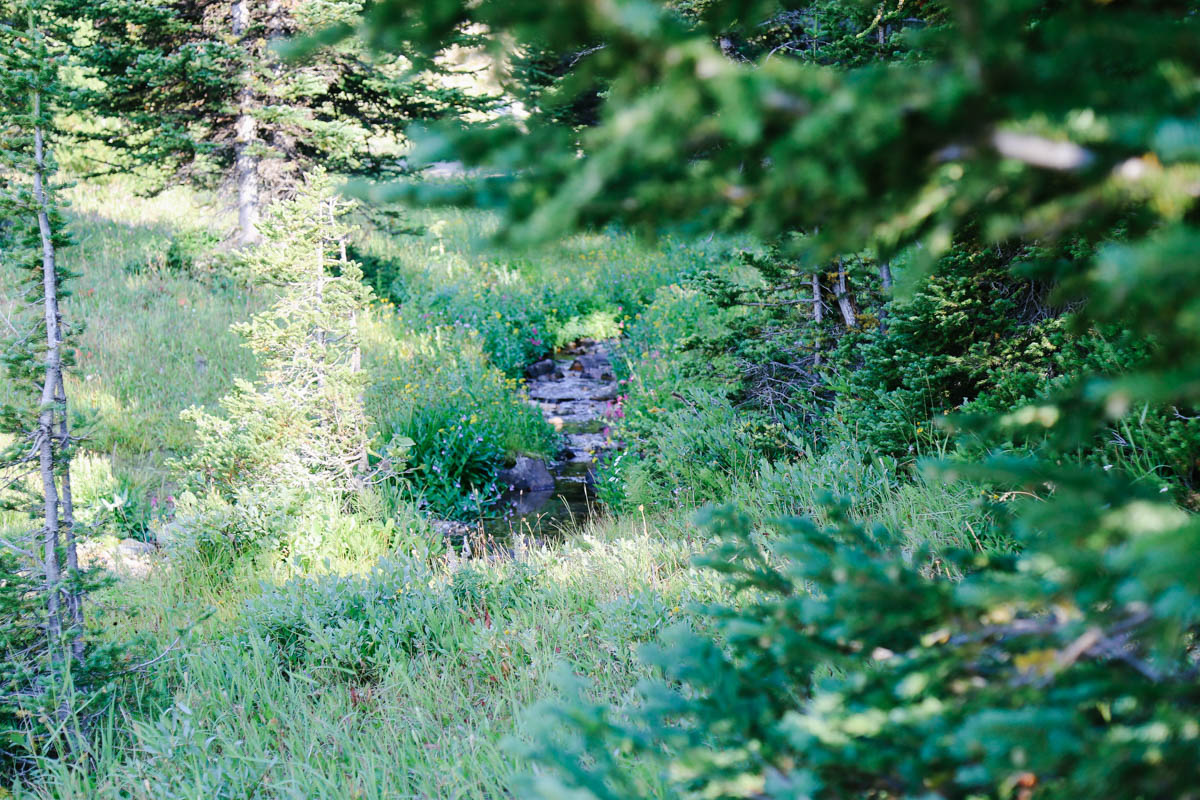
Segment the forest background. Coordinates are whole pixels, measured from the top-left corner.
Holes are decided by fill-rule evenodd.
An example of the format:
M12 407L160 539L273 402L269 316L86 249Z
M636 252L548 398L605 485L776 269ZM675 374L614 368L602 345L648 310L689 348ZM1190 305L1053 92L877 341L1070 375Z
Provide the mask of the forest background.
M0 770L18 797L967 797L1195 797L1197 566L1196 196L1200 193L1199 43L1189 2L738 2L214 2L7 0L2 10L0 249L5 346L3 403ZM616 393L606 408L593 470L597 512L551 533L520 528L498 543L444 533L504 514L502 471L522 459L557 459L561 435L528 400L527 368L566 345L610 340Z

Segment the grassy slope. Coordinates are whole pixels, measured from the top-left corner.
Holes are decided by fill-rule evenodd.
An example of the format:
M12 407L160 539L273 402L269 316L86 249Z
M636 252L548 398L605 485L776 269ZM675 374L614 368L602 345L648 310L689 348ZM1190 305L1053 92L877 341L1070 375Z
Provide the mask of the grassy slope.
M536 720L525 713L531 703L554 695L551 676L561 663L593 680L596 696L621 704L643 672L635 648L687 614L687 602L714 598L722 588L688 563L701 540L688 522L692 505L686 494L644 514L600 519L562 544L503 564L439 565L430 585L428 627L450 632L439 639L418 637L416 649L380 646L371 679L303 672L290 676L246 605L284 574L265 563L244 563L235 574L215 578L183 568L161 570L145 581L124 581L94 599L95 620L118 639L142 636L135 658L149 658L183 639L133 686L133 693L98 727L93 761L49 761L41 780L17 794L65 798L268 797L272 798L499 797L525 764L512 745ZM625 370L653 385L642 403L647 413L677 388L662 375L662 354L674 334L663 323L638 334L635 315L648 303L646 320L672 313L671 299L688 295L674 282L705 253L670 244L655 252L605 237L583 237L537 255L473 249L488 222L477 215L450 213L439 223L430 217L424 238L374 239L367 246L400 270L395 306L382 302L367 324L368 362L375 381L368 401L376 416L387 417L442 403L456 388L473 389L504 431L509 450L529 449L539 436L514 410L523 406L512 371L549 344L553 333L600 311L636 329ZM71 255L87 274L67 312L90 320L72 399L95 415L91 448L117 457L112 469L101 455L86 463L98 482L129 471L162 475L163 452L188 447L189 433L177 413L192 403L212 404L237 377L252 374L253 362L226 328L262 302L234 287L169 272L162 265L169 236L214 216L183 193L148 202L130 200L119 187L77 189L75 226L81 246ZM959 530L971 511L966 491L907 487L848 451L772 469L748 462L722 478L721 490L762 515L816 510L822 485L858 493L858 514L880 518L923 538ZM374 563L372 547L340 561L338 571L366 573ZM480 601L453 589L464 575L491 587ZM661 783L646 769L647 796L661 793ZM707 422L683 414L678 424L694 429Z
M79 340L79 364L67 389L78 413L91 417L89 449L136 459L188 447L191 427L180 420L178 413L191 404L212 405L237 378L253 374L253 357L228 327L259 309L259 299L237 288L168 270L165 257L173 236L196 229L215 215L198 197L179 189L154 199L136 198L128 184L119 181L104 185L82 185L72 190L71 227L78 245L66 252L67 265L82 273L64 310L68 318L87 321Z
M63 303L67 322L84 325L75 338L77 366L67 374L67 388L77 429L86 433L81 464L76 476L77 498L85 501L111 495L125 486L148 492L168 479L162 464L172 452L188 447L192 429L180 419L180 412L192 404L213 405L236 378L252 375L254 359L228 327L258 309L258 299L232 288L166 269L166 256L172 237L208 223L220 225L217 215L193 194L177 189L154 199L137 197L128 181L78 185L69 191L68 219L76 244L59 255L64 266L80 274L70 285L71 296ZM23 523L15 514L0 515L0 532ZM0 285L0 307L13 299Z

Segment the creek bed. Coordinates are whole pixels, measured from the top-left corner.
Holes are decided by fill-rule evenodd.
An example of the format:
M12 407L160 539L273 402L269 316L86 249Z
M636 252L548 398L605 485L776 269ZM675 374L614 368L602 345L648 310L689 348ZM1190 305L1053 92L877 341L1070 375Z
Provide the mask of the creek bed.
M604 454L616 447L608 431L617 398L617 385L609 355L615 342L583 340L527 367L527 392L530 400L562 436L562 447L554 459L548 462L523 457L500 477L512 486L496 509L499 514L472 524L436 522L456 544L467 543L467 549L479 553L504 548L518 535L535 540L561 536L564 530L584 524L599 509L595 489L595 467Z

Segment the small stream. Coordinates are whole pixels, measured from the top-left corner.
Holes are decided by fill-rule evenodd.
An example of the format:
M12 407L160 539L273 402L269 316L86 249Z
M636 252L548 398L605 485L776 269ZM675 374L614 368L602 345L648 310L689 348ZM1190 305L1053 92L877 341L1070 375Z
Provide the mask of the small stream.
M485 531L495 536L521 533L538 538L584 522L597 510L594 469L599 458L615 446L607 432L617 393L617 384L610 359L612 341L584 341L560 350L527 368L527 390L530 401L540 409L547 420L562 436L562 448L555 459L547 464L523 465L526 476L535 478L512 488L501 505L502 516L485 524Z
M527 367L527 397L562 436L561 448L552 461L523 457L512 468L504 470L499 478L510 487L497 509L498 515L471 524L435 522L453 541L464 542L476 553L502 548L520 534L533 541L561 535L565 529L582 525L597 511L594 470L603 453L616 447L608 433L618 388L609 355L615 342L583 340Z

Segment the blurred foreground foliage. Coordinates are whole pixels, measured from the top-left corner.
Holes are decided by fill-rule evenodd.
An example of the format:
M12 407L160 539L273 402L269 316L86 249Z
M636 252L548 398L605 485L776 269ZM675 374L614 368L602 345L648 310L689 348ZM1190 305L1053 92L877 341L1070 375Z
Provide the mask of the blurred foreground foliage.
M980 339L977 320L998 343L924 360L947 393L920 396L950 415L950 430L1039 443L1048 458L994 456L936 467L945 476L979 479L1011 499L998 522L1016 549L1010 556L925 551L843 522L829 530L795 519L756 534L737 514L720 513L715 528L726 540L705 562L747 592L741 604L703 609L716 634L679 634L646 656L662 668L666 683L646 686L635 709L621 715L583 699L553 707L574 736L547 735L531 752L554 769L527 788L547 796L625 798L652 793L625 770L630 751L659 758L676 794L699 797L1080 797L1119 791L1126 797L1195 797L1194 765L1199 749L1194 639L1198 615L1196 524L1160 486L1059 456L1090 447L1138 408L1142 418L1185 419L1200 390L1197 197L1200 193L1200 42L1192 3L1001 0L903 4L818 3L801 9L772 2L430 2L414 5L383 2L368 10L363 31L376 46L423 40L432 53L465 24L494 32L493 47L561 54L571 66L530 94L531 117L432 130L421 140L431 160L453 152L483 169L476 180L376 187L376 196L470 200L504 207L513 239L538 239L578 226L618 221L654 233L670 228L748 232L773 243L795 273L825 280L848 329L865 325L846 301L853 259L903 264L898 302L942 307L907 339ZM999 268L1041 285L1036 302L1071 313L1038 313L1016 326L1026 305L1008 289L962 291L975 274ZM869 369L859 380L903 391L910 353L867 341ZM1062 356L1064 334L1127 343L1117 360L1076 354L1060 381L1046 362ZM975 254L997 247L1021 257L981 260L970 252L945 260L965 240ZM868 434L883 450L894 449L886 419ZM769 48L753 33L782 27L790 38ZM1177 444L1184 472L1194 452L1186 435ZM561 113L591 96L586 115ZM996 401L969 407L984 388ZM966 398L951 390L963 379L972 384Z

